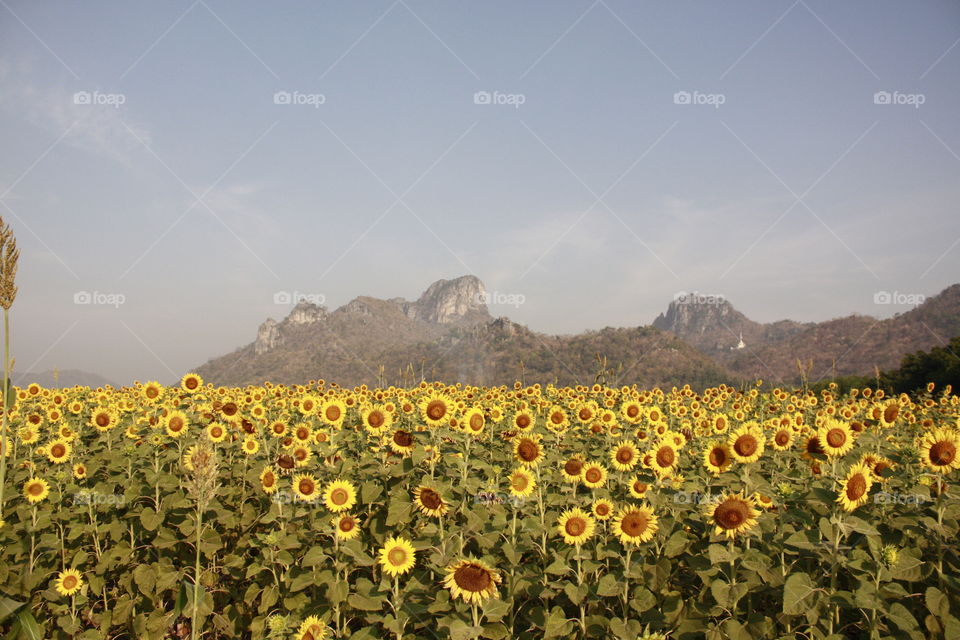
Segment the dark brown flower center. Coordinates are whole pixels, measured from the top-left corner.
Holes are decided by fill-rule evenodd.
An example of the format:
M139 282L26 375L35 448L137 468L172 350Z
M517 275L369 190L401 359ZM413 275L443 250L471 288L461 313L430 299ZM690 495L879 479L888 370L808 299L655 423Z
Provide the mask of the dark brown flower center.
M564 526L566 532L569 536L574 537L580 536L586 531L587 525L585 519L578 517L571 517L566 522Z
M338 487L331 492L330 496L330 500L334 505L341 506L347 503L349 499L349 493L345 488Z
M666 446L659 448L656 454L656 458L657 464L661 467L669 467L673 465L676 459L675 453L672 447Z
M567 474L571 476L576 476L580 474L582 470L583 466L583 462L579 459L573 458L566 461L564 465L564 469Z
M727 463L727 452L721 447L715 447L710 451L709 458L710 464L716 467L721 467Z
M307 478L304 478L299 481L298 486L300 493L306 495L311 495L315 489L315 485L313 481Z
M620 526L621 530L627 535L631 537L637 537L641 535L647 530L649 523L649 518L645 513L638 511L631 511L623 516Z
M439 493L429 488L422 488L419 495L420 501L425 508L433 510L439 508L442 504L442 499Z
M517 454L520 459L526 462L532 462L538 458L540 453L539 446L531 440L527 439L523 439L517 446Z
M397 445L401 447L408 447L412 445L413 441L413 436L409 433L403 430L399 430L394 433L393 438L393 442Z
M864 477L862 473L857 473L848 480L846 486L846 496L849 500L854 501L859 499L866 493L867 487L866 479Z
M426 412L427 416L434 420L440 420L446 415L447 411L446 404L440 400L434 400L428 403Z
M943 440L935 443L930 447L929 457L931 462L935 465L944 466L951 464L954 460L956 456L956 447L952 441Z
M748 505L742 501L737 499L729 498L717 506L714 512L714 520L721 528L728 529L735 529L746 521L748 514Z
M454 580L458 587L463 590L474 593L478 593L488 589L493 581L492 575L486 568L476 564L468 563L457 568L454 573Z
M626 464L632 461L634 457L633 450L629 447L622 447L617 450L616 456L616 460L622 464Z
M594 483L599 482L602 478L602 472L596 467L591 467L585 472L584 477L587 482Z
M758 443L756 438L750 434L744 434L737 438L734 444L734 449L740 456L749 457L753 455L758 450Z
M843 429L833 428L828 431L826 437L827 443L834 448L842 447L847 442L847 436Z

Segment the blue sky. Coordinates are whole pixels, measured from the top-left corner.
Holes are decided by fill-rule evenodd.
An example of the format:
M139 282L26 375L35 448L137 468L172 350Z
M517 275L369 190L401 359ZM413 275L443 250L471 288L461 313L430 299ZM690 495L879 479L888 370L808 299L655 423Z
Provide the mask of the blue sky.
M954 2L528 2L127 2L35 2L1 0L0 22L0 214L15 228L22 254L12 326L17 369L82 368L124 382L172 377L252 340L259 322L289 312L273 300L278 291L313 293L334 309L357 295L415 298L434 280L474 273L494 292L524 295L522 306L494 305L491 311L552 334L650 323L679 290L722 294L754 320L821 320L856 312L884 317L911 307L874 304L876 291L932 295L960 278L960 120L960 5ZM99 293L89 305L74 302L77 292Z

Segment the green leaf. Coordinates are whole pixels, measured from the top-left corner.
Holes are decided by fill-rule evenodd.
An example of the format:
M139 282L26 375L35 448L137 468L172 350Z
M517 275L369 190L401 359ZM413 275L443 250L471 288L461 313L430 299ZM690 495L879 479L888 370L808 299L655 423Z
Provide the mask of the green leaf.
M28 640L43 640L43 633L37 621L31 612L25 608L21 608L17 614L17 620L20 624L22 635L25 635Z
M555 606L551 611L546 621L543 638L549 638L569 635L573 625L566 617L563 611L559 606Z
M688 535L683 530L677 530L668 540L665 544L663 552L666 557L675 557L683 552L686 548L690 539Z
M793 573L787 579L784 586L783 607L783 613L790 615L797 615L803 613L808 610L811 603L811 598L815 592L816 588L809 577L806 573Z
M0 597L0 622L1 622L8 617L13 614L25 604L25 603L5 597Z
M357 593L350 595L347 599L349 605L359 610L366 611L379 611L383 608L383 604L381 600L374 599Z
M942 620L949 616L949 603L945 594L936 587L931 586L926 589L925 596L925 600L928 610Z
M615 576L608 574L602 577L599 582L597 588L597 594L600 596L607 597L619 595L623 593L623 585L618 582Z
M151 507L145 507L140 513L140 521L144 528L150 531L156 530L162 521L164 519Z

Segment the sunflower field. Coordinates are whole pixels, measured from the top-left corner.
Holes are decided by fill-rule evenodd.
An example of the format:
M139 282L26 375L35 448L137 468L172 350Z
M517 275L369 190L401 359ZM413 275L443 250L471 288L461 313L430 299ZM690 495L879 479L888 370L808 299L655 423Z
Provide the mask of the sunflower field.
M960 486L957 482L960 400L949 388L893 398L867 388L844 393L756 386L658 389L541 386L483 387L423 383L413 388L343 388L323 383L216 388L190 373L176 387L150 382L122 388L12 388L0 443L5 474L0 499L0 638L267 638L274 639L481 638L758 639L781 638L960 638Z

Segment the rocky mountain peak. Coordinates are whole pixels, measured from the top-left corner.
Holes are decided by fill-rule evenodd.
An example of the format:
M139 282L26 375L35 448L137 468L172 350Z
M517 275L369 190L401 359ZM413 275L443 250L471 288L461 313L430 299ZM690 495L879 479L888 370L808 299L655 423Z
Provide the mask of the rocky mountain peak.
M443 324L472 319L489 321L490 317L486 304L487 293L484 284L477 277L469 275L450 280L439 280L430 285L416 302L405 305L405 312L408 317L432 323Z
M318 321L326 315L326 308L307 301L300 301L293 309L283 322L290 324L310 324Z
M745 317L734 309L731 303L721 296L694 292L678 294L670 304L666 312L660 314L654 321L652 325L660 329L669 331L681 336L686 336L702 334L724 325L729 327L731 322L738 324L744 321Z

